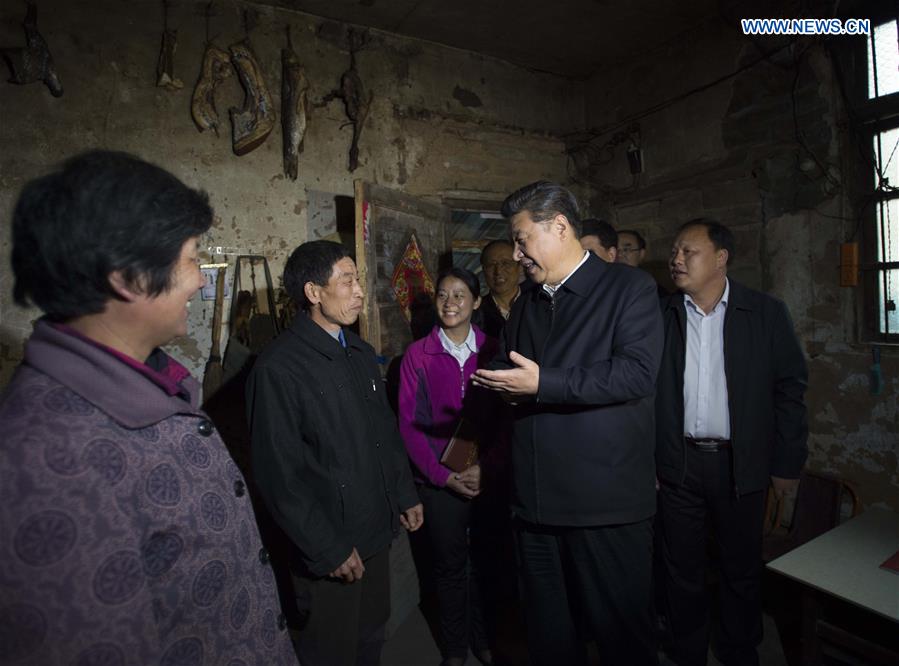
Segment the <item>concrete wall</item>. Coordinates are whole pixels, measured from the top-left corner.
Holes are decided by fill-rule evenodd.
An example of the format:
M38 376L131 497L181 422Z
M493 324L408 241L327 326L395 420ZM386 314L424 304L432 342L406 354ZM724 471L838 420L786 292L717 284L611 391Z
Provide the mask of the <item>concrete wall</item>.
M809 468L832 473L851 481L858 489L864 505L883 504L899 510L899 399L899 349L884 348L882 362L885 387L881 396L869 393L870 345L859 343L856 323L858 291L839 287L839 243L851 236L857 213L851 203L858 150L846 132L846 123L829 58L817 45L803 54L786 48L756 65L761 53L779 45L749 42L723 23L623 68L603 74L588 83L586 95L588 127L616 131L634 115L744 68L741 73L638 119L646 171L635 185L628 170L624 143L596 152L589 175L594 184L593 212L607 216L617 228L637 228L648 238L652 268L662 273L677 226L692 217L715 217L734 229L738 254L729 273L735 278L782 298L789 306L809 361L810 383L807 396L811 434ZM598 135L592 145L603 146L615 131ZM807 150L797 141L792 100L798 127Z
M376 32L357 57L361 80L376 95L360 144L360 168L351 175L346 167L351 135L340 100L312 110L296 183L284 178L282 170L280 123L262 147L240 159L232 154L227 108L242 105L243 93L235 76L224 83L216 97L224 131L220 137L198 133L190 118L190 95L198 76L205 40L205 1L172 3L168 23L179 32L174 72L186 85L176 93L154 86L164 16L159 0L40 0L38 26L52 50L66 94L55 100L43 85L15 86L0 82L0 255L0 387L8 381L38 311L19 309L11 303L9 223L15 198L22 185L78 151L98 147L130 151L169 169L189 184L209 191L217 219L204 244L267 255L277 276L289 251L308 238L308 190L352 196L355 177L437 200L447 198L500 202L510 190L539 178L564 179L566 162L560 135L584 124L583 87L562 79L533 73L490 58ZM349 65L345 26L286 11L238 3L215 3L218 14L211 19L210 34L222 48L244 37L241 9L251 6L258 14L250 39L280 111L280 49L285 43L285 26L291 26L294 46L311 82L310 102L317 102L338 85L341 74ZM190 334L172 346L172 352L196 374L201 373L210 344L211 301L194 303L190 316ZM23 45L24 3L8 2L0 4L0 46Z

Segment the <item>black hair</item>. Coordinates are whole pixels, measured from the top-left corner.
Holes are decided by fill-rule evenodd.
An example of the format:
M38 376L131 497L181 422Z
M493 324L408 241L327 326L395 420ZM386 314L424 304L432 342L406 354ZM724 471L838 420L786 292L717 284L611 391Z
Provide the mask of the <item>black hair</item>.
M450 267L441 271L435 284L435 290L439 290L440 285L443 280L449 277L454 277L462 281L472 294L474 300L480 299L480 283L478 277L470 270L460 267Z
M575 236L580 237L580 223L579 208L575 196L567 189L560 185L547 181L537 181L521 188L509 195L502 204L501 212L507 219L523 211L527 211L535 222L545 222L560 214L564 215L575 232Z
M111 273L119 270L128 286L153 298L168 290L184 243L208 230L213 221L207 193L190 188L166 170L123 152L91 151L69 159L57 171L31 181L23 187L13 213L11 262L15 278L13 293L15 302L23 307L33 303L54 322L102 312L110 298L120 298L108 279Z
M716 220L709 218L697 218L686 222L678 229L678 235L689 228L696 227L704 227L708 235L716 250L726 250L728 254L726 265L730 265L731 261L735 256L735 241L734 236L731 230Z
M618 233L610 223L596 218L589 218L582 221L582 228L581 237L592 235L598 238L602 247L606 249L617 248L618 244Z
M483 262L483 258L490 249L497 246L505 246L509 248L514 251L514 244L510 240L506 239L497 239L489 241L482 249L480 256L481 261Z
M637 241L638 249L643 251L647 247L645 239L640 233L635 230L629 229L625 230L619 230L618 232L619 238L621 234L629 234L635 237Z
M344 246L336 242L323 240L304 242L292 252L285 265L283 276L283 285L286 292L303 310L308 311L311 305L305 294L305 283L310 282L320 286L326 286L333 272L333 267L337 262L346 257L351 257L349 250Z

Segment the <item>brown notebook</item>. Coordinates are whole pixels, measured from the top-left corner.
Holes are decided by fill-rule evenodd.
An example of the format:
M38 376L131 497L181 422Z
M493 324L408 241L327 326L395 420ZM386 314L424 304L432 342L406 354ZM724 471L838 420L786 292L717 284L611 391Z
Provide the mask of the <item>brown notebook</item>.
M455 472L462 472L470 467L478 461L478 453L477 434L474 425L469 421L462 419L459 423L453 435L441 456L440 463Z

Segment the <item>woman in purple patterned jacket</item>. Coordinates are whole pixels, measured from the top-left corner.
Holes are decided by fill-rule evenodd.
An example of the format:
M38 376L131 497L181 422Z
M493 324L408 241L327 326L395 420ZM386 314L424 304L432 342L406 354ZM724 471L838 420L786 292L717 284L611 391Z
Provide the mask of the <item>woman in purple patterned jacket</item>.
M0 448L0 653L0 662L22 664L217 664L244 665L297 663L280 612L267 552L262 549L245 482L207 416L198 408L199 386L187 371L158 347L187 332L187 303L203 283L197 261L197 240L211 226L212 214L205 194L189 188L167 171L122 153L98 151L75 157L59 170L26 185L14 210L13 229L14 297L19 304L33 303L44 312L26 346L24 360L0 398L3 439Z

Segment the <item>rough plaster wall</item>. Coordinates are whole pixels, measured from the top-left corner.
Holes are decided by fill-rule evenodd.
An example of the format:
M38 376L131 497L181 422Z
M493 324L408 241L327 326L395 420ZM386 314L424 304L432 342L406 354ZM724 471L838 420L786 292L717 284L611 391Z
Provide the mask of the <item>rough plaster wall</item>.
M730 271L734 278L778 296L788 304L809 361L809 469L833 473L854 483L864 505L883 504L899 510L899 354L894 347L882 350L883 394L874 396L869 389L870 347L859 343L855 318L857 291L839 287L839 243L846 239L854 223L844 174L852 170L857 148L849 145L839 128L846 127L829 57L815 46L801 61L795 92L796 120L813 157L796 143L791 92L796 72L791 51L780 51L770 62L750 67L736 77L639 120L646 173L633 188L622 146L590 175L595 183L594 212L606 214L618 228L631 227L646 233L653 272L662 272L677 225L693 217L706 216L720 219L735 231L738 254ZM586 92L588 127L610 127L631 115L723 75L758 58L759 51L724 27L589 83Z
M11 303L9 224L16 195L24 183L76 152L97 147L131 151L170 170L190 185L209 191L217 221L202 245L222 246L269 257L273 276L278 276L289 251L307 238L307 189L352 196L355 177L434 199L449 197L499 202L511 190L539 178L563 179L566 170L560 135L584 124L583 87L558 78L537 74L475 54L378 33L356 57L362 81L376 96L360 142L360 168L351 175L346 168L351 135L340 100L311 110L296 183L282 176L280 121L264 145L241 159L231 153L228 107L242 105L243 93L235 75L215 95L223 129L221 137L198 133L190 118L190 96L199 72L205 38L204 2L172 2L168 26L179 31L174 73L186 84L178 93L154 87L163 18L159 0L40 1L38 24L54 55L65 90L63 98L53 99L43 85L13 86L0 82L0 217L2 224L0 275L0 387L8 381L38 311L18 308ZM304 15L260 6L251 41L279 111L280 107L280 49L285 42L285 27L290 24L295 48L310 80L309 100L313 105L338 85L340 76L349 66L344 26ZM199 376L210 345L211 302L195 300L189 316L189 335L173 345L171 352ZM209 31L222 48L243 38L241 12L249 3L219 3ZM0 45L22 45L23 3L0 4Z

